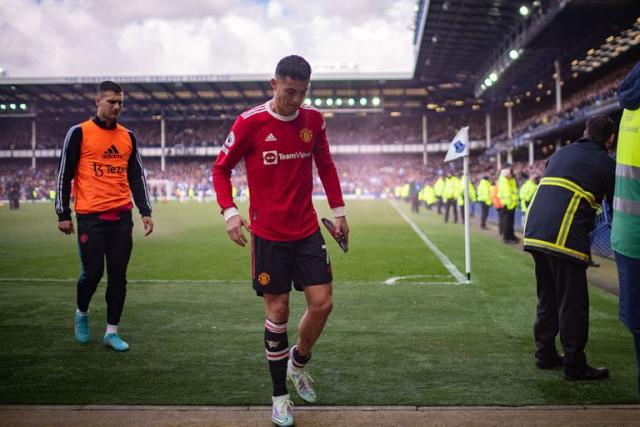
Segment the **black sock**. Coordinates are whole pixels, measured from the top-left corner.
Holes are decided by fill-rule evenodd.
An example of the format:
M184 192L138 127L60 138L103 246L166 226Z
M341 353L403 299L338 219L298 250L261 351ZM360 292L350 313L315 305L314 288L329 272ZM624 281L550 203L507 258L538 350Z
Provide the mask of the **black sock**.
M287 330L287 323L278 324L266 318L265 323L264 344L273 386L273 396L279 396L287 394L286 381L287 362L289 354Z
M297 346L294 346L291 351L291 357L292 363L295 367L303 369L310 359L311 357L311 354L305 357L301 356L297 349Z

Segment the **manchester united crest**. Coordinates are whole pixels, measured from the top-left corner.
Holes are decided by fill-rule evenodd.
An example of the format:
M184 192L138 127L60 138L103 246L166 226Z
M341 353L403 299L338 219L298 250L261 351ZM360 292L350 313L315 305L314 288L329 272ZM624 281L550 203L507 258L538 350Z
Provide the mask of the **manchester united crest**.
M303 142L308 143L313 139L313 133L310 129L306 128L303 128L300 132L300 138L301 138Z
M269 284L270 282L270 276L268 273L262 272L258 277L258 281L261 285L265 286Z

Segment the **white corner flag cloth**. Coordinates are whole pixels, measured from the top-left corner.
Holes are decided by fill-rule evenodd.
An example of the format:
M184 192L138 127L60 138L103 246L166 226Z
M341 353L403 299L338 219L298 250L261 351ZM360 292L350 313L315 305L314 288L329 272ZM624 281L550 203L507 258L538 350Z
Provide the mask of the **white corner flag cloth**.
M453 139L445 157L444 162L447 162L455 160L461 157L469 156L469 141L468 132L469 126L464 126L466 127L461 128Z

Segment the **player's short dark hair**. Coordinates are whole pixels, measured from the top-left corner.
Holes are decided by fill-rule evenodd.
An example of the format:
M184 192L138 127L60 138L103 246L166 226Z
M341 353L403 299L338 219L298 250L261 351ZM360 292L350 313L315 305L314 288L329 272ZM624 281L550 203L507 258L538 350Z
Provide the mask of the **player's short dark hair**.
M278 62L275 73L276 79L283 79L287 77L300 81L305 81L310 79L311 71L311 66L305 59L297 55L290 55L283 58Z
M603 144L610 138L614 131L614 123L611 118L605 115L596 116L587 120L586 125L586 133L589 138L598 143Z
M103 81L97 85L97 93L98 95L104 92L108 91L112 91L117 94L123 93L123 88L118 84L112 81Z

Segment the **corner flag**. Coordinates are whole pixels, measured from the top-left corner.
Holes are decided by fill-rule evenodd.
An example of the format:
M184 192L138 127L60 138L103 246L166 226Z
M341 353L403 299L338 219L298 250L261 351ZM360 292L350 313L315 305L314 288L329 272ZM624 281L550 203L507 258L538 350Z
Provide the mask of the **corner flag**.
M445 158L443 162L447 162L455 160L461 157L469 156L469 142L468 131L469 127L468 126L461 128L452 141Z
M460 129L452 141L444 160L446 162L452 161L462 157L463 159L463 169L464 207L464 226L465 248L465 267L467 279L467 283L471 283L471 258L470 243L469 214L469 169L468 165L469 149L469 140L468 133L469 127L465 126Z

